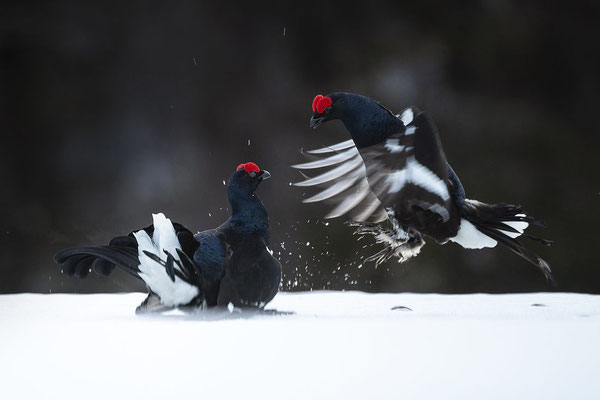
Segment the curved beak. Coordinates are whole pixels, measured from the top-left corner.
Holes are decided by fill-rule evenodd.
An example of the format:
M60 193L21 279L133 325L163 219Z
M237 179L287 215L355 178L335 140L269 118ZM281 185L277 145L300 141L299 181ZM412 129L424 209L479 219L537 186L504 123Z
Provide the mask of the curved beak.
M321 124L327 120L327 118L323 116L324 117L319 117L315 118L314 114L310 119L309 126L314 129L318 128Z
M271 177L271 174L266 170L262 170L259 177L261 181L264 180L265 180Z

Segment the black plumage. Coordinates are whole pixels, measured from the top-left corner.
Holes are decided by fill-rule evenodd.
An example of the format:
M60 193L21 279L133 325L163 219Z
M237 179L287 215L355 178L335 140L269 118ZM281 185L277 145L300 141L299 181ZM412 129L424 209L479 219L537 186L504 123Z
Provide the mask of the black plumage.
M552 280L549 264L515 240L530 225L542 225L527 214L519 206L507 204L487 204L467 199L459 178L447 161L437 129L429 116L415 107L409 107L397 116L377 101L361 95L337 92L324 96L318 95L313 102L313 114L309 126L316 128L326 121L340 120L351 136L351 140L306 153L315 160L293 166L302 170L332 168L316 176L308 177L296 186L319 186L323 190L304 202L327 201L337 206L326 217L335 217L352 212L351 225L357 228L356 233L374 235L377 241L385 244L385 248L367 259L381 263L397 256L401 262L417 255L424 244L423 234L442 244L452 240L466 248L494 247L499 242L541 269L547 279ZM386 220L390 222L391 229L380 224ZM530 237L547 245L552 242Z
M149 296L137 310L142 311L159 311L179 306L226 306L232 304L237 307L263 307L277 294L281 278L281 264L272 255L268 248L270 239L269 232L268 214L256 192L259 184L270 176L268 171L260 170L255 163L240 164L228 183L228 198L232 211L231 217L219 227L194 234L181 224L172 223L161 214L154 216L155 220L152 225L124 236L114 237L107 246L70 248L60 251L55 256L55 261L60 265L63 273L84 278L93 267L98 274L107 276L117 267L136 277L145 281L150 292Z

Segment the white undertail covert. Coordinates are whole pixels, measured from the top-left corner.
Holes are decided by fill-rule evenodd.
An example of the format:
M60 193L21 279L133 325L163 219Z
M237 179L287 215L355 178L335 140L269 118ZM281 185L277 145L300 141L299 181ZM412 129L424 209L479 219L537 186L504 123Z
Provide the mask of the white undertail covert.
M186 282L175 276L175 281L171 280L164 267L144 254L144 250L156 255L165 261L167 257L165 250L172 254L175 259L179 261L179 257L176 250L181 248L172 223L163 213L153 214L153 221L154 231L151 238L143 229L133 233L138 244L138 255L140 263L139 268L140 272L139 275L153 292L159 296L162 304L173 307L190 303L199 293L198 288ZM180 270L177 264L173 264L175 269Z
M457 235L449 240L454 242L460 245L464 248L471 249L491 248L497 246L497 241L478 230L475 225L463 218L460 225ZM518 237L523 234L525 229L530 225L526 222L522 221L503 221L503 223L518 231L518 233L497 229L500 232L513 239ZM515 217L526 217L526 214L516 214Z

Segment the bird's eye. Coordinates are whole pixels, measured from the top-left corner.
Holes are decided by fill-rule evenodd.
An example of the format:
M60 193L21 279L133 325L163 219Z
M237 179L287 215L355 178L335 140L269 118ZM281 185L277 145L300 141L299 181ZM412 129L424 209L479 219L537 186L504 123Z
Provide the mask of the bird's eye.
M252 171L254 172L250 172L249 175L249 176L254 178L256 176L256 172Z
M331 106L327 108L324 112L326 114L330 113L332 111L332 107Z

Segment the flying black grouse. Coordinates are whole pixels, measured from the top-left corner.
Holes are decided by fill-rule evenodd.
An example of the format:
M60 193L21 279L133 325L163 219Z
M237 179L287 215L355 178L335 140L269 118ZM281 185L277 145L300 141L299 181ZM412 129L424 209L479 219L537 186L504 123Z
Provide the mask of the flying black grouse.
M351 226L357 227L356 234L373 234L377 242L384 243L386 248L366 259L380 264L395 256L402 262L418 254L424 243L423 234L442 244L453 241L468 249L494 248L498 242L540 268L548 280L552 281L551 269L543 259L524 247L516 240L529 225L544 225L524 213L520 206L507 204L487 204L466 198L464 189L458 177L446 160L436 127L428 115L411 106L397 116L374 99L355 94L338 92L326 96L318 95L313 100L313 114L309 126L315 129L327 121L340 119L350 134L351 140L307 152L317 160L292 166L302 170L332 167L324 172L294 185L299 186L319 186L325 189L303 202L331 201L337 205L326 217L331 218L353 211ZM391 221L391 229L378 224L386 220ZM551 241L530 237L547 245Z
M266 209L255 192L261 182L270 177L270 173L259 168L255 163L240 164L228 183L228 197L233 215L218 228L204 231L195 234L180 224L172 222L161 213L153 215L153 225L111 240L108 246L71 248L60 251L55 256L55 261L60 264L63 274L85 277L93 266L97 273L107 276L116 266L144 281L150 292L148 297L138 308L139 312L168 310L175 307L218 306L255 307L262 308L277 294L281 276L281 263L272 256L268 247L270 242L268 216Z

